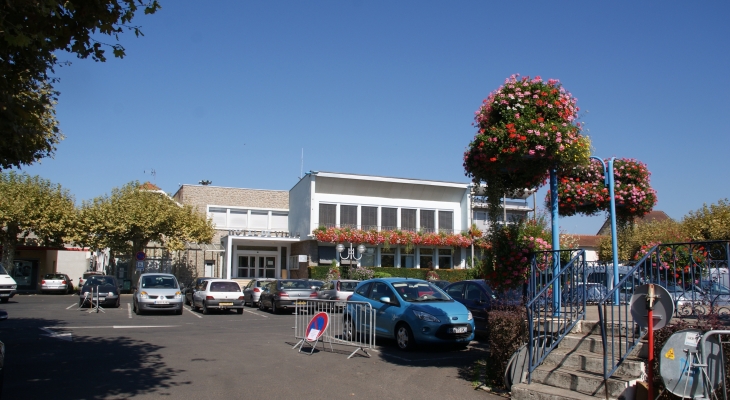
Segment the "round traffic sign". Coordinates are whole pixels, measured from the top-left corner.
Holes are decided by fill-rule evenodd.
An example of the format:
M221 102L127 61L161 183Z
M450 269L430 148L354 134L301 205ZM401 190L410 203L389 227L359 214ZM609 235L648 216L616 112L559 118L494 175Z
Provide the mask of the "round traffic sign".
M319 312L311 319L307 327L305 334L305 340L309 342L313 342L318 340L322 335L328 326L329 318L328 314L324 312Z
M146 255L144 251L138 251L136 254L136 259L139 261L143 261L146 259Z

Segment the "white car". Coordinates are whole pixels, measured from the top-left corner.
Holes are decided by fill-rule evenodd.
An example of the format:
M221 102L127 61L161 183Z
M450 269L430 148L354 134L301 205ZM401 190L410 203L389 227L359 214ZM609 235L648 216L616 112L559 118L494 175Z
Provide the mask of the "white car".
M0 263L0 302L7 303L16 293L17 288L17 284L15 280L11 277L5 269L2 263Z
M333 280L324 284L321 288L317 290L317 298L327 300L337 300L342 302L341 305L338 301L337 305L344 307L346 300L353 294L355 287L361 282L357 280Z
M48 274L45 274L41 282L41 293L48 292L55 292L67 294L73 293L74 287L70 277L68 275L61 273L52 273Z
M253 307L257 307L261 294L263 291L265 286L274 280L273 278L254 278L243 288L244 304L249 304Z
M146 311L172 311L178 315L182 315L183 309L183 297L177 280L175 276L171 274L161 273L145 273L140 275L137 285L134 289L133 300L133 308L136 314L139 315Z
M216 309L224 311L235 309L238 314L243 314L244 302L244 298L240 287L236 281L224 279L210 279L201 283L198 290L193 295L192 307L196 310L202 308L203 314L209 314L211 309Z

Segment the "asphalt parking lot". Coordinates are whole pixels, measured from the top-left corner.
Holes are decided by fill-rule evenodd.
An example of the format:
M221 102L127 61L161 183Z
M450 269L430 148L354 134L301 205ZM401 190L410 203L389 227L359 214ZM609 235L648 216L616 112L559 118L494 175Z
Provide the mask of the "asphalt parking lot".
M221 399L262 397L272 399L286 398L445 399L480 399L497 397L472 387L474 377L470 370L475 360L483 358L485 350L481 342L472 342L468 349L460 351L448 348L423 349L408 353L398 350L394 342L378 339L369 359L360 352L347 360L353 348L337 346L308 355L292 349L296 342L293 331L294 315L275 315L249 307L242 315L232 313L204 315L185 306L184 315L160 314L135 315L131 309L131 295L124 295L121 307L97 313L78 308L78 297L70 295L17 295L1 307L9 313L9 319L0 323L0 338L6 347L3 399L74 399L177 398Z

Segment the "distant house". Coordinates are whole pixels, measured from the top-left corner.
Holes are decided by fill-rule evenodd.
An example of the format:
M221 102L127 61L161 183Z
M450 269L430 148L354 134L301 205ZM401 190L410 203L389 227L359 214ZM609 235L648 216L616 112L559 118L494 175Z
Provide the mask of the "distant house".
M598 255L599 247L601 240L608 236L602 235L572 235L577 239L578 243L578 248L585 250L586 257L586 261L590 262L594 261L598 261Z
M643 217L635 219L634 224L648 223L667 220L671 220L672 218L668 216L665 212L657 210L650 212ZM610 236L611 230L610 221L611 220L607 219L598 231L597 235Z

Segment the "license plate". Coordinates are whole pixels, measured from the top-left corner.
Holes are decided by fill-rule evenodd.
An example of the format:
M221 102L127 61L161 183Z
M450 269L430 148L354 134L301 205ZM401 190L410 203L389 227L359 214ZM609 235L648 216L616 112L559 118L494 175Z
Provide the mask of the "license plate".
M222 302L218 304L221 306L233 306L233 303L232 302L228 303L229 302L224 303Z
M449 329L450 333L466 333L467 331L467 327L455 327Z
M7 294L0 294L0 297L8 297L11 295Z
M157 300L153 303L156 304L169 304L169 302L165 300Z
M103 297L98 298L99 301L105 301L105 298Z
M296 304L299 305L306 305L306 301L297 301Z

